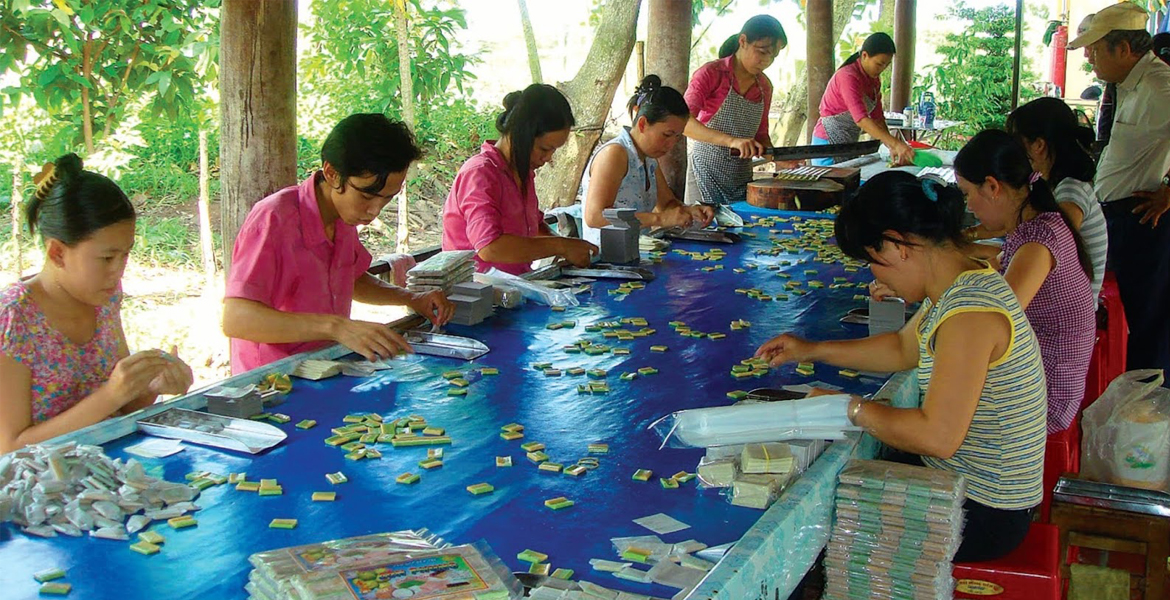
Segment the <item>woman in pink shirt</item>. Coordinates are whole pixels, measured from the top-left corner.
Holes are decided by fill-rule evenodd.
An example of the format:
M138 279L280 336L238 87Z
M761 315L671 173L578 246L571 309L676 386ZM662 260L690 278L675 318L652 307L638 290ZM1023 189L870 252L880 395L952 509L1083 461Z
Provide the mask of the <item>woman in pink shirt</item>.
M501 140L484 142L479 154L465 162L458 173L443 209L442 250L475 250L477 269L482 272L494 267L511 274L522 274L530 270L530 262L552 256L563 258L576 266L586 266L598 251L597 247L583 240L556 236L545 223L535 190L535 170L550 162L555 151L566 143L575 121L568 100L552 85L534 84L524 90L509 93L504 100L504 111L497 117L496 128L501 134Z
M407 127L380 114L354 114L342 120L330 133L321 149L322 168L297 186L285 188L261 200L251 210L236 239L224 302L223 331L231 340L232 372L238 374L294 354L315 350L336 342L371 360L411 351L402 336L382 324L349 319L353 300L378 305L406 305L438 325L450 320L454 306L439 292L415 294L383 282L366 272L373 259L359 241L357 226L370 224L401 189L409 166L422 155Z
M95 424L116 413L127 413L151 405L159 394L184 394L192 383L192 371L175 356L155 349L130 354L120 318L122 295L120 284L135 237L136 210L118 185L100 174L82 170L82 161L73 153L55 160L37 179L36 191L25 209L30 232L40 234L45 246L45 264L39 273L0 290L0 455Z
M735 40L733 53L730 47L720 52L721 58L703 65L693 75L684 97L696 122L689 123L684 133L694 141L688 156L689 164L686 191L686 204L725 204L746 199L746 185L752 180L751 157L762 155L765 148L771 146L768 123L768 108L771 103L773 85L764 73L787 43L786 35L779 21L769 15L758 15L748 20ZM721 143L709 137L720 133L745 143ZM702 131L696 127L700 122L713 132ZM738 150L736 157L724 146L731 146Z
M907 144L890 133L885 120L881 95L881 75L891 64L896 51L895 44L888 34L880 32L870 35L864 42L861 50L850 56L831 78L819 105L820 117L814 130L812 144L818 145L856 143L863 131L889 148L896 163L909 164L913 159L914 152ZM817 159L812 162L819 165L832 165L833 159Z

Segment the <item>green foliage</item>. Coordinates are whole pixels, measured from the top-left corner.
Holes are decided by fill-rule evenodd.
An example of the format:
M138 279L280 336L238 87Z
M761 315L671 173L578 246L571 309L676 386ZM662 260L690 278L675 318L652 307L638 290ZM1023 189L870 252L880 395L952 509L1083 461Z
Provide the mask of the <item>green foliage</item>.
M141 215L137 220L135 245L132 250L132 257L136 261L156 266L165 265L194 268L199 265L199 253L197 236L191 224L181 218L175 217L155 218Z
M926 89L934 92L939 115L946 119L965 122L955 133L962 138L988 128L1002 127L1011 108L1012 75L1015 34L1015 10L1006 4L979 9L970 8L965 2L959 1L941 18L963 21L964 25L960 33L947 34L937 49L943 58L942 64L927 67L925 76L919 79L914 89L915 99ZM1021 102L1036 95L1026 83L1036 79L1030 68L1030 61L1026 55L1021 65ZM961 140L952 139L950 145L960 144Z
M319 116L330 124L353 112L385 112L401 104L399 67L394 14L391 3L384 0L314 0L309 8L314 21L303 29L310 50L298 66L298 77L303 93L327 95L331 101ZM466 83L475 78L468 68L478 61L473 55L461 53L452 44L459 32L467 27L465 12L445 1L425 8L420 0L407 0L410 23L412 89L417 104L426 105L444 97L453 86L462 93Z
M58 122L70 125L74 142L91 146L98 135L109 135L126 115L127 107L140 96L151 94L147 107L152 113L174 118L192 105L203 77L215 78L214 68L218 47L214 17L219 0L9 0L10 9L0 13L0 74L18 74L20 84L2 90L10 106L28 94ZM86 126L93 127L93 138L81 137Z

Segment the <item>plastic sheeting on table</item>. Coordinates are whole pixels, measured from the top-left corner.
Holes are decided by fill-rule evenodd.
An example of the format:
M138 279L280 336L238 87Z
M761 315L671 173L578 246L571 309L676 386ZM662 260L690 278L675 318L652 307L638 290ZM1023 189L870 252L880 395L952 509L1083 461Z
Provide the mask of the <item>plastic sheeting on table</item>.
M527 547L550 555L549 562L614 588L663 597L674 595L672 588L624 581L589 569L592 557L616 560L609 539L642 533L631 519L661 511L693 527L664 537L668 543L693 538L711 545L740 541L697 589L694 598L718 588L720 598L756 598L762 581L780 591L795 586L827 538L828 502L836 475L853 448L851 443L837 443L765 513L727 505L717 491L671 490L629 480L636 468L666 475L695 469L701 450L658 450L659 440L645 427L667 411L728 404L726 393L748 385L773 387L810 382L787 365L747 384L728 376L729 369L781 330L829 340L863 336L865 328L837 322L856 303L853 290L819 290L781 302L760 302L732 293L734 287L782 288L785 282L764 267L797 256L761 256L752 252L769 246L763 229L759 237L726 247L725 270L701 272L710 263L669 253L646 288L621 297L607 294L622 282L600 281L578 307L559 312L531 305L520 311L498 311L495 317L475 327L451 326L451 334L474 336L493 349L474 363L418 356L394 362L394 368L367 379L335 378L317 382L299 381L278 412L319 422L313 430L285 426L288 442L257 457L195 446L168 458L148 462L155 474L177 481L191 471L246 472L250 479L278 478L284 495L261 498L220 485L202 493L197 527L181 531L162 530L168 539L161 554L144 558L122 543L89 539L31 539L9 527L0 527L0 587L13 599L38 597L31 573L54 566L66 569L76 597L97 600L244 598L249 554L268 549L383 531L426 527L455 544L484 539L514 570L526 567L514 557ZM353 462L322 442L347 413L367 411L396 416L421 414L453 438L440 469L422 472L422 482L412 486L395 484L395 476L416 467L426 448L385 449L383 459ZM580 339L587 324L630 316L644 316L659 333L629 344L630 356L566 355L561 348ZM552 460L567 461L586 456L589 442L608 442L609 454L600 457L601 467L578 479L536 471L517 446L498 438L499 427L514 421L526 426L524 441L543 441ZM535 362L609 370L609 395L577 395L575 377L548 377L528 366ZM840 265L784 266L794 280L807 280L804 269L816 267L820 279L868 280L868 272L845 273ZM456 368L471 375L468 397L448 397L442 373ZM816 377L853 393L872 393L880 382L848 379L827 372ZM679 319L698 331L727 331L722 340L682 338L666 325ZM106 453L118 458L143 436L134 433L105 444ZM564 495L577 504L564 512L548 510L542 501ZM617 379L617 373L649 366L660 371L628 382ZM496 492L473 498L463 487L483 480L492 484ZM272 530L267 526L272 518L299 518L296 530ZM310 502L312 491L337 491L337 502ZM469 372L480 365L500 368L499 376L479 378ZM350 482L331 487L324 474L345 471ZM730 320L750 319L752 328L728 333ZM516 467L497 469L494 456L513 455ZM577 327L547 331L547 323L577 320ZM793 555L764 565L759 557L776 558L777 544ZM712 246L676 241L674 248L705 251ZM751 264L760 268L736 275L731 268ZM651 344L668 346L668 352L650 352Z

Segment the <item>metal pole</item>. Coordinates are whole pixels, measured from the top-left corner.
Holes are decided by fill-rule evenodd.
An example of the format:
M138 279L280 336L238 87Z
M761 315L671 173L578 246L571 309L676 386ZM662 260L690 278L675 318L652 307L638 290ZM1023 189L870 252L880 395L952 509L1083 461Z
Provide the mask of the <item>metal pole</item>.
M1022 50L1023 18L1024 0L1017 0L1016 5L1015 40L1013 63L1012 90L1011 108L1014 110L1018 107L1019 101Z

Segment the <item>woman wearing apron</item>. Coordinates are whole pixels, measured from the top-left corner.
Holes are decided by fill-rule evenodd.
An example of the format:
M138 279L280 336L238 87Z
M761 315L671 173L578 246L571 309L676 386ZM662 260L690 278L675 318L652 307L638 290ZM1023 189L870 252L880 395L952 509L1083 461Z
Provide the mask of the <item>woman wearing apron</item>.
M907 144L890 133L885 121L881 95L881 75L892 63L896 47L889 35L880 32L870 35L865 41L861 50L850 56L831 78L819 105L820 116L813 134L813 145L858 143L862 131L881 142L889 149L895 164L910 164L915 153ZM827 166L835 163L832 158L814 159L813 165Z
M591 160L586 170L581 186L583 197L583 238L596 245L600 245L600 228L609 224L602 211L609 208L632 208L643 227L688 227L697 222L702 228L710 223L715 213L707 206L684 206L669 188L656 160L671 150L681 137L691 117L689 109L681 93L671 87L662 87L660 78L656 75L647 75L627 105L633 119L633 126L623 128L618 136L602 145Z
M695 140L688 154L689 160L686 193L687 204L725 204L746 199L746 185L752 180L751 156L760 156L764 148L771 146L768 123L768 109L772 96L772 83L762 72L772 64L778 53L788 42L780 22L768 15L759 15L748 20L738 36L734 53L704 65L695 72L686 91L685 100L696 120L711 129L738 138L752 138L758 145L750 155L732 156L728 149L709 142L688 127L687 136Z

